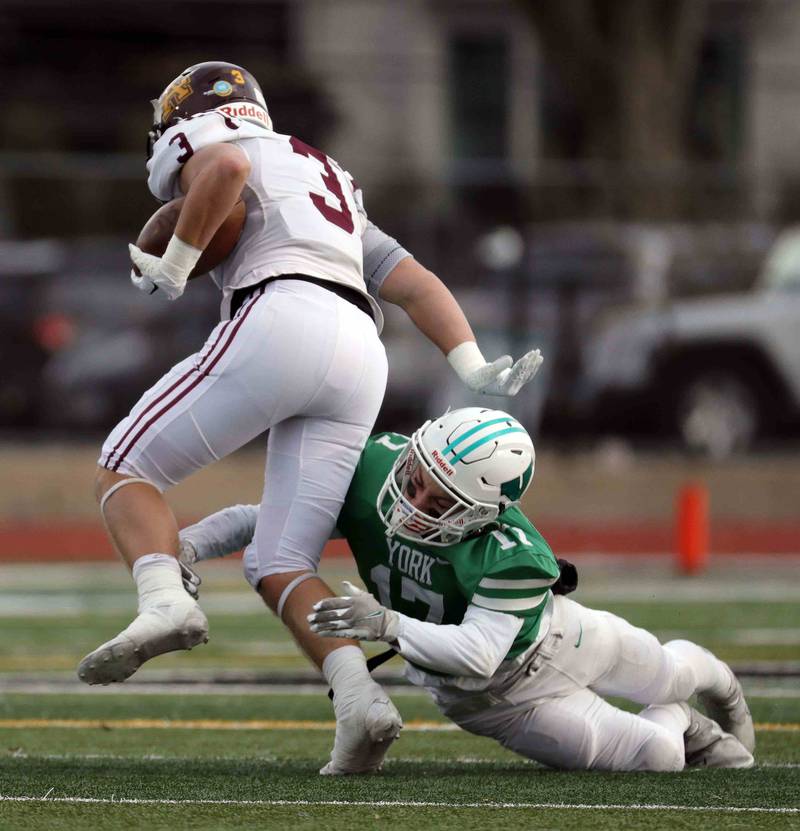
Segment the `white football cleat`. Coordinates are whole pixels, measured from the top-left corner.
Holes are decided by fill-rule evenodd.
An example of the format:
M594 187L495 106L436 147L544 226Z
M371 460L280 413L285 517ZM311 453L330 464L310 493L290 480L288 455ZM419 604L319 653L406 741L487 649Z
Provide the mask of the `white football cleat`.
M689 706L684 704L689 716L690 724L684 735L685 754L687 767L725 768L751 768L754 763L754 758L747 748L734 736L722 730L719 724Z
M736 737L751 754L755 747L755 735L752 717L746 702L741 684L727 664L724 664L731 678L731 685L727 694L723 697L715 697L706 692L698 695L698 700L709 717L718 723L724 731Z
M330 761L319 771L323 775L341 775L377 772L381 770L386 753L393 742L398 738L403 725L401 715L379 684L372 681L353 697L346 700L338 700L340 696L334 696L334 709L336 713L336 735Z
M155 605L142 611L127 628L83 658L78 667L78 677L85 683L92 685L122 682L133 674L146 661L158 655L173 651L188 650L199 644L208 642L208 623L205 615L194 600L187 596L172 603Z

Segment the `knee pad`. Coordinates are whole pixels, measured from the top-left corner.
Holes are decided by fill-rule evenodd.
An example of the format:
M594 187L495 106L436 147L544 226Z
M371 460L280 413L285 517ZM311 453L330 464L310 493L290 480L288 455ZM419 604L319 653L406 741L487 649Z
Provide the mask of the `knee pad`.
M280 551L274 554L268 559L259 555L257 544L255 540L245 548L243 562L245 578L257 592L261 580L267 577L295 572L301 572L316 575L319 565L320 556L314 557Z
M264 573L260 570L254 542L245 548L243 559L243 568L245 577L248 582L255 590L259 591L261 580L273 576L274 572ZM293 579L282 591L274 610L276 615L281 619L286 601L295 588L308 579L318 576L316 571L306 571ZM283 571L278 573L287 573L289 569Z

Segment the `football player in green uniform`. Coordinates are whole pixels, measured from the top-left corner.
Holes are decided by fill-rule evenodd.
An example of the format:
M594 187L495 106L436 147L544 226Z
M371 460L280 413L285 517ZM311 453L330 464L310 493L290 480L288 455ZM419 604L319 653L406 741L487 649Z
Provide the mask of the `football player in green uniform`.
M428 690L443 714L468 731L493 738L522 755L554 767L576 769L678 771L686 766L747 767L753 765L754 729L741 687L729 667L703 648L681 639L663 645L651 634L610 613L589 609L565 597L559 565L547 542L516 505L534 476L534 449L527 431L510 415L483 407L454 410L422 426L411 438L391 433L374 436L365 446L336 526L349 543L367 592L345 582L346 596L321 599L308 619L312 631L325 636L386 642L406 659L406 678ZM181 532L184 559L190 563L230 553L251 541L257 508L236 505ZM342 773L378 770L390 741L379 747L335 751L323 772ZM639 714L626 713L603 700L611 694L645 706ZM259 581L250 545L245 552L245 573L256 588ZM686 703L697 693L708 715L701 714Z

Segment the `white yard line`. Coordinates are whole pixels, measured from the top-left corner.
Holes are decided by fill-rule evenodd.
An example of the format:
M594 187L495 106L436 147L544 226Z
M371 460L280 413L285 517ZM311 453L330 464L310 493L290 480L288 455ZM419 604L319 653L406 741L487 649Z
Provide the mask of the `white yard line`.
M745 691L747 699L775 699L779 700L783 699L788 700L800 698L800 689L794 688L775 686L777 687L750 687L745 684Z
M194 800L114 798L50 797L51 790L44 796L7 796L0 794L0 802L17 802L83 804L160 806L165 805L226 805L248 807L296 806L307 807L363 807L374 808L415 807L453 809L493 808L498 809L527 809L639 811L663 811L733 813L800 814L800 808L761 806L748 807L730 806L701 806L654 804L629 804L539 803L513 802L482 802L466 803L393 800L389 801L301 800L226 800L200 799Z
M748 646L757 645L763 646L778 645L800 646L800 628L763 628L744 628L731 631L725 642Z

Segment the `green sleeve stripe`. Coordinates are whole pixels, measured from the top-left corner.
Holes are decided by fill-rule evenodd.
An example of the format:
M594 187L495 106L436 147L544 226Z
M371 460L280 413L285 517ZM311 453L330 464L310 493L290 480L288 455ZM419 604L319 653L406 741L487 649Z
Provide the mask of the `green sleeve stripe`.
M530 597L514 599L486 597L485 595L474 594L471 599L472 604L491 610L504 612L529 611L541 605L548 597L549 592L543 592L541 596L537 597Z
M513 590L526 589L534 589L548 587L554 583L557 578L551 577L540 579L497 579L489 577L484 577L479 584L479 588L486 589L509 589Z

